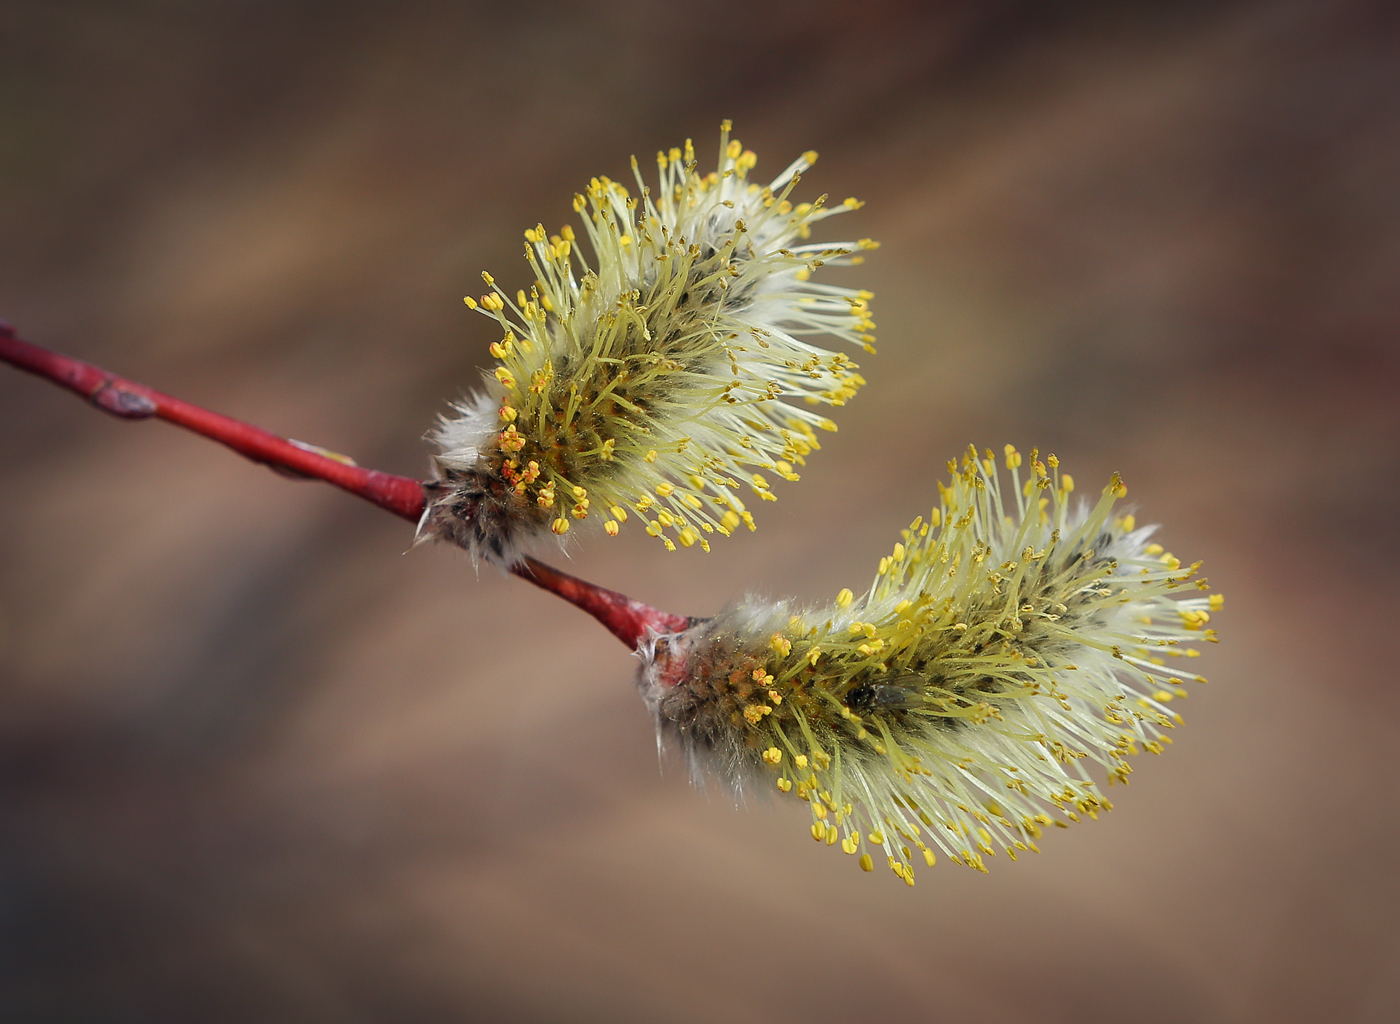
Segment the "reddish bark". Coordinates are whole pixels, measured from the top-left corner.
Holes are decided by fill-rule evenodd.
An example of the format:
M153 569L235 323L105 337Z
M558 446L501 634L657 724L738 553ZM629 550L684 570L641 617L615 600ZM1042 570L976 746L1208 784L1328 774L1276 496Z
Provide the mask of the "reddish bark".
M371 470L328 456L256 427L170 396L92 365L20 340L8 325L0 324L0 359L76 393L109 414L129 420L159 418L178 425L274 469L328 482L416 524L425 508L424 484L416 479ZM510 570L514 574L566 600L593 616L629 647L635 648L649 631L668 632L684 629L691 620L655 609L552 568L527 556Z
M635 601L623 594L602 588L564 573L527 556L522 563L512 568L514 574L569 601L596 618L624 643L635 649L650 629L658 633L678 632L687 628L694 621L688 617L670 614Z

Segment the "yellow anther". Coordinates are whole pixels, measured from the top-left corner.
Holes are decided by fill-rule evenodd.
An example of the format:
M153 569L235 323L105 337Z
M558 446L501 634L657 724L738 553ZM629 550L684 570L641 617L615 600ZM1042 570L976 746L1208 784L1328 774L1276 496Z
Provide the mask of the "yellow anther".
M1072 476L1068 472L1060 475L1060 489L1066 493L1071 493L1074 489L1074 482Z
M852 591L848 588L843 588L838 594L836 598L836 603L839 607L844 608L850 606L853 601L854 596Z
M781 656L785 657L789 655L791 651L791 644L790 640L780 634L775 633L770 637L769 646Z
M470 296L464 296L464 302L468 308L475 310L478 306L477 300Z
M610 536L614 537L618 536L620 529L619 524L615 521L610 519L604 523L605 532Z
M809 763L809 759L806 755L800 754L793 759L798 769L806 769Z
M1221 593L1216 593L1209 596L1209 608L1213 611L1218 611L1223 605L1225 596Z
M764 762L772 765L776 765L780 763L782 759L782 752L777 746L771 746L762 753L761 757Z
M699 538L698 532L688 526L680 531L677 536L677 540L682 547L688 548L694 545Z
M1134 515L1128 514L1123 517L1122 522L1122 529L1126 532L1131 532L1135 529L1136 523Z
M873 871L873 861L868 853L861 856L859 862L862 871L869 872Z
M788 778L781 777L776 780L777 789L778 788L785 793L790 792L792 788L792 782Z
M570 525L566 518L561 517L554 520L551 525L552 532L561 536L568 532Z
M673 493L675 489L674 485L666 481L664 481L655 487L656 494L662 497L668 497Z
M1209 612L1186 609L1181 609L1179 612L1184 628L1190 631L1200 631L1210 620Z
M658 452L653 449L647 452L644 457L644 461L651 463L657 462Z

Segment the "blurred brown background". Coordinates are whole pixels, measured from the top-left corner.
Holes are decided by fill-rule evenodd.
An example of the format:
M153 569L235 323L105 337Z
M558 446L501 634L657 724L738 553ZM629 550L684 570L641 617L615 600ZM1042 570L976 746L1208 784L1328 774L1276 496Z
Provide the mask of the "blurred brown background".
M676 612L710 613L744 590L818 598L864 583L899 527L931 504L942 463L970 441L1054 450L1087 489L1120 469L1145 520L1227 594L1222 633L1169 754L1146 759L1108 818L1048 838L1041 856L979 875L942 863L911 889L812 842L793 806L736 809L658 758L625 649L578 611L447 549L412 550L407 525L321 485L292 484L166 425L120 425L36 380L0 367L0 1020L31 1021L640 1022L925 1021L1392 1021L1400 1018L1395 521L1400 504L1400 16L1390 3L831 2L509 4L7 0L0 15L0 312L27 336L190 399L406 474L425 470L424 430L488 360L489 326L460 304L483 268L522 284L521 230L567 222L574 189L691 135L707 154L725 116L770 173L810 146L824 155L804 186L870 202L839 229L885 242L849 283L875 290L882 353L861 359L869 384L798 485L785 485L753 535L671 556L637 531L577 544L573 570Z

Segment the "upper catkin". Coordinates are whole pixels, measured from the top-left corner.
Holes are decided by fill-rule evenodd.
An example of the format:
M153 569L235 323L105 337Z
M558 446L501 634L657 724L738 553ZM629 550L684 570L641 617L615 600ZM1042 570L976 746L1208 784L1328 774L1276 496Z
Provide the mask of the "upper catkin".
M817 154L806 153L765 186L748 180L757 157L731 138L724 123L717 170L701 175L691 143L657 155L660 183L654 194L632 161L640 196L606 178L595 178L574 201L592 257L569 226L550 236L542 225L525 232L525 255L536 280L512 298L489 274L482 274L491 291L466 303L496 320L503 334L490 348L499 365L486 379L486 390L459 404L435 433L437 476L421 532L453 541L480 556L506 564L518 557L520 541L598 515L611 536L634 515L670 550L697 545L708 552L711 536L755 525L739 489L773 501L769 474L789 481L818 444L816 433L836 426L814 407L842 405L864 384L850 355L817 347L803 339L824 334L874 352L868 292L812 282L812 273L825 264L858 264L874 242L816 243L806 241L815 222L862 205L853 198L829 207L825 196L795 205L789 198Z
M1109 781L1128 781L1128 756L1144 749L1159 754L1180 717L1169 706L1198 675L1184 668L1200 651L1182 645L1217 638L1207 624L1224 599L1201 580L1187 584L1196 571L1148 540L1154 530L1112 510L1127 489L1116 474L1093 507L1071 508L1072 477L1032 455L1029 479L1021 479L1022 456L1008 445L1005 458L1012 486L1004 488L991 452L966 454L927 521L916 518L884 559L869 591L858 598L844 589L826 609L752 600L679 633L654 635L643 646L639 685L663 735L678 740L696 772L713 771L737 789L770 785L809 803L813 838L840 847L871 871L876 848L895 874L912 886L914 853L931 867L939 849L953 862L984 871L986 857L1035 849L1043 826L1062 825L1112 808L1083 763L1104 765Z

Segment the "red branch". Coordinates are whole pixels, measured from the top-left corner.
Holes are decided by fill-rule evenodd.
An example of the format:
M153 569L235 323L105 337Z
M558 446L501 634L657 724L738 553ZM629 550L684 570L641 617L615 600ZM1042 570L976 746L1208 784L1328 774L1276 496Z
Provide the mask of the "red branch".
M633 600L621 593L605 589L564 573L526 556L523 562L511 567L514 574L569 601L596 618L629 647L636 648L649 630L659 633L679 632L689 627L694 620L664 612Z
M347 459L339 458L165 394L92 365L20 340L8 325L0 324L0 360L72 391L111 415L130 420L160 418L224 445L254 461L307 478L323 480L415 523L421 518L426 502L422 481L360 467ZM686 628L691 620L654 609L622 595L568 575L526 556L510 572L564 599L593 616L623 642L634 650L649 631L672 632Z
M124 419L160 418L218 442L256 462L329 482L402 517L415 521L421 516L425 502L422 485L416 480L367 469L317 453L264 430L202 408L115 375L89 364L16 339L11 330L0 335L0 359L73 391L106 412Z

